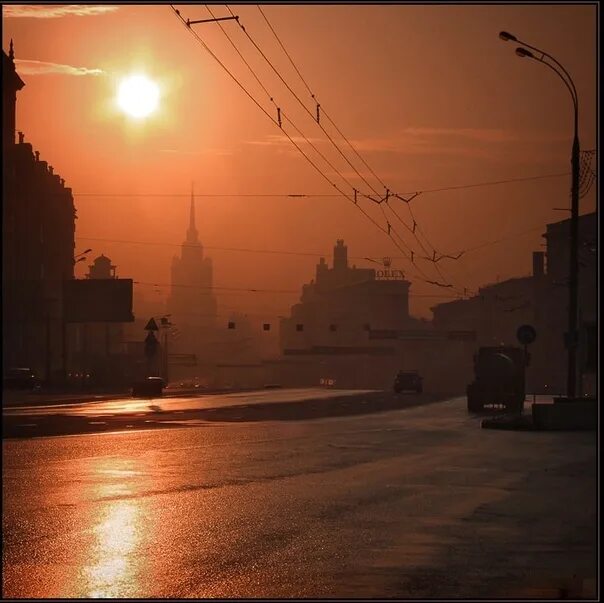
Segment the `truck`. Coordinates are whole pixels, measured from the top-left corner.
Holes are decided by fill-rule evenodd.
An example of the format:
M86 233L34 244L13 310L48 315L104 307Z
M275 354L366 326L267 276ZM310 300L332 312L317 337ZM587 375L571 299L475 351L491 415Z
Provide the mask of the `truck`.
M511 346L494 346L490 347L481 347L474 356L474 381L467 386L467 408L469 413L476 413L484 411L486 407L497 408L503 407L506 411L518 413L522 412L525 398L525 372L529 357L524 348Z

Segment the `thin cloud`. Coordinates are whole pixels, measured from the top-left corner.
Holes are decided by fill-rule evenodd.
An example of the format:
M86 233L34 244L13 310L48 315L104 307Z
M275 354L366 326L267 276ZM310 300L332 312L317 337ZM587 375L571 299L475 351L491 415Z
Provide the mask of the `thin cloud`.
M158 152L163 153L173 154L190 155L198 155L207 154L219 156L229 156L233 154L231 150L225 149L215 149L212 148L208 149L203 149L196 151L189 150L169 149L159 149Z
M428 154L482 156L507 148L511 148L520 143L525 146L529 144L535 145L554 144L567 139L554 133L510 131L499 129L410 127L395 133L390 137L358 139L351 142L360 151L390 153L408 155L424 155Z
M7 18L40 18L44 19L53 18L58 18L68 16L94 16L106 14L118 10L119 6L90 5L4 5L2 8L2 15Z
M69 65L42 61L32 60L16 59L17 70L20 74L27 75L36 75L55 74L79 76L93 75L96 76L106 73L100 69L91 69L83 67L77 67Z
M432 138L453 137L486 142L510 142L518 140L518 135L501 129L477 128L443 128L421 127L411 127L403 130L402 134L422 138Z
M289 138L285 135L271 134L260 140L252 140L244 141L243 144L261 146L288 146L292 144ZM291 136L291 139L298 144L304 144L308 141L314 144L321 144L327 142L326 140L318 138L307 137L306 141L302 136Z

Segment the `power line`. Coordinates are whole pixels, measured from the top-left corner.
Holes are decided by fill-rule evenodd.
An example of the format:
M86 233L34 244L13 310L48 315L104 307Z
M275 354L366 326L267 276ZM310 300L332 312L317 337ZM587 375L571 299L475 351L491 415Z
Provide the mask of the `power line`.
M279 290L255 288L244 288L220 286L208 286L189 284L161 283L154 282L132 281L137 285L153 286L160 288L171 288L175 287L184 288L193 288L199 290L217 290L234 291L256 293L287 294L299 294L300 290Z
M312 147L315 151L329 166L350 188L354 189L353 185L347 179L304 134L276 103L273 96L264 85L254 70L238 48L221 23L218 22L220 29L256 80L258 82L277 110L279 115L292 126L299 136L303 138L308 145ZM207 4L205 6L212 18L216 17Z
M339 188L308 156L282 126L281 122L277 123L268 114L263 108L262 111L277 125L289 140L324 179L344 197L353 203L357 209L379 229L389 235L390 233L375 221L363 208L358 205L356 198L356 193L354 199L350 197ZM224 67L223 63L218 60L215 54L211 52L209 48L198 35L191 28L187 21L181 16L179 11L175 9L173 5L170 6L180 21L194 36L211 55L214 58L218 61L220 65ZM232 74L231 72L227 70L230 76L245 90L247 95L252 98L257 106L261 107L254 98ZM396 242L392 239L398 249L403 253L404 252ZM245 32L245 28L240 24L240 25ZM245 34L251 39L249 34ZM258 48L263 55L262 51ZM269 63L271 62L266 59ZM328 137L330 136L326 133Z
M317 106L317 121L319 118L319 108L321 106L318 100L298 68L265 14L260 5L257 5L257 7L288 59L308 91L311 97ZM338 127L323 108L322 112L343 139L371 173L378 182L386 189L386 186L352 144L349 140Z
M222 247L208 246L202 245L203 249L209 250L269 254L298 256L309 257L327 257L329 253L321 253L283 250ZM198 247L195 245L184 243L176 243L156 241L145 241L101 238L76 235L76 239L84 241L93 241L122 244L150 245L155 246L190 247ZM485 242L459 252L458 254L466 255L483 248L520 237L533 232L544 229L544 226L536 226L527 230L521 231L499 239ZM381 256L348 256L352 260L367 260L381 264ZM403 256L392 256L392 259L408 259L407 255Z
M405 228L410 231L424 252L429 255L418 235L416 229L423 235L427 243L433 250L433 263L440 277L447 281L449 280L445 276L436 262L436 248L432 245L423 232L416 220L410 205L409 200L407 200L407 204L413 223L412 229L404 222L393 208L390 208ZM259 11L296 72L305 86L314 102L317 104L317 122L319 125L319 109L320 105L314 93L296 65L260 5L258 8ZM370 171L376 179L386 190L385 204L390 207L388 203L389 191L385 183L381 180L338 127L332 119L323 111L323 112L341 136L357 156ZM388 232L389 236L392 229L385 212L382 207L382 212L388 226ZM414 265L413 251L405 244L411 254L411 261Z
M195 193L195 197L212 198L331 198L340 197L342 194L316 193L202 193ZM481 187L536 180L566 176L571 174L567 172L561 173L548 174L486 182L455 186L451 186L420 191L422 195L432 193ZM75 197L147 197L152 198L163 197L176 198L181 197L186 198L190 198L190 193L109 193L71 192ZM406 195L410 195L414 193L403 193Z
M222 25L218 23L221 30L242 60L246 66L252 73L271 101L277 109L279 116L283 115L283 118L287 120L295 130L317 153L329 166L355 193L356 198L356 190L350 182L325 156L304 134L285 114L278 106L273 97L269 92L248 62L244 57ZM252 39L246 31L244 27L240 25L241 27L248 37L254 44L259 51L272 68L277 73L275 68L266 56ZM391 235L391 226L387 219L386 219L388 234L399 249L400 249L394 240ZM207 4L206 8L212 18L216 18L214 14ZM399 238L404 245L409 248L400 235ZM285 131L286 136L293 142L295 142L289 136ZM423 271L421 271L425 278L428 278ZM284 79L280 76L281 80L287 85ZM288 85L288 89L295 95ZM299 98L296 96L297 100L301 102ZM364 214L368 217L368 215L362 210ZM328 137L330 136L323 130ZM237 17L237 21L239 24L239 19ZM230 14L235 17L233 13ZM317 123L318 121L318 115L317 117ZM279 124L281 128L281 122ZM352 164L350 164L353 168Z
M174 284L139 281L133 281L135 285L151 286L159 288L170 288L174 287L185 288L191 288L199 290L221 290L243 292L266 293L300 294L302 290L279 290L256 288L243 288L219 286L206 286L191 284ZM409 297L428 298L453 298L453 296L426 294L408 294ZM383 282L381 281L372 281L375 282ZM391 295L390 293L385 295Z
M487 186L491 186L516 182L535 180L558 177L565 176L570 176L570 172L563 172L561 173L547 174L528 177L511 178L497 181L490 181L466 185L450 186L432 189L428 189L420 191L423 194L442 192L446 191L466 189ZM408 195L413 193L404 193Z
M342 157L355 172L360 179L376 194L378 194L375 189L355 167L341 150L337 144L321 124L319 120L316 120L312 113L286 81L270 60L251 36L245 27L240 22L237 18L237 22L246 36L286 87L314 122L316 122L319 127L335 148ZM227 8L233 17L234 15L228 4Z
M174 7L171 3L170 6L183 25L198 41L212 57L227 73L233 80L267 117L277 126L277 122L260 104L247 90L231 72L210 49L205 43L187 23L182 17L179 10Z
M325 174L308 156L283 128L281 121L280 107L277 107L278 113L278 122L275 121L267 112L223 64L196 33L192 31L188 20L185 22L179 11L175 9L173 5L170 5L175 14L193 35L196 39L227 72L255 103L258 107L259 106L272 122L277 124L289 140L324 179L329 183L343 196L349 200L354 202L356 207L378 228L387 234L399 250L404 253L403 249L398 245L391 234L392 229L390 224L387 220L387 231L382 227L364 210L358 206L357 199L357 190L353 189L355 194L353 200L334 183ZM312 116L305 105L287 83L279 72L268 58L248 33L245 28L233 14L229 7L229 10L238 23L242 30L285 85L292 94L305 110L308 113ZM377 194L375 190L359 172L344 154L320 123L317 114L317 123L341 155L370 188ZM451 286L453 285L435 282L430 280L424 279L427 283L440 286ZM385 198L378 201L370 197L366 197L379 204L387 200L389 192L387 188ZM442 273L436 264L436 260L433 259L434 266L442 277ZM429 192L435 192L443 189L434 189ZM421 243L417 235L413 232L416 239ZM452 190L459 187L446 187ZM483 186L491 183L479 183ZM252 70L246 60L246 65ZM306 137L304 137L306 141L310 143ZM414 218L414 228L416 223ZM349 185L348 180L344 179ZM435 259L436 253L433 254ZM312 146L318 151L314 145ZM324 155L320 155L325 159ZM498 184L503 182L497 182Z

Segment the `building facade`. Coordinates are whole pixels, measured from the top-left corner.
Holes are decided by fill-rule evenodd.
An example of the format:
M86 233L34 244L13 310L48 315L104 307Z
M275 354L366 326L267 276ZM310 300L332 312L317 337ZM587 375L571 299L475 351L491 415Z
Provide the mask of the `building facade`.
M433 324L436 329L462 329L476 332L476 347L498 345L520 345L515 333L520 325L529 324L536 328L537 338L528 348L531 358L527 373L527 389L532 392L562 395L566 392L567 356L565 337L568 327L568 311L569 237L570 219L546 225L546 252L533 252L533 267L531 276L516 278L481 287L477 295L469 299L458 300L433 307ZM579 217L579 335L578 363L582 379L579 384L580 393L593 393L595 389L595 372L597 364L597 213L590 213ZM461 358L451 357L450 363L461 363Z
M47 381L60 379L65 376L66 364L65 335L63 316L63 284L65 280L73 278L76 212L71 190L54 170L25 139L22 133L15 139L16 100L18 91L25 85L15 70L13 45L11 40L10 52L2 55L3 101L3 357L3 370L14 367L29 367L40 377Z
M333 253L333 267L329 267L323 257L316 267L315 279L303 286L300 302L291 308L290 316L281 320L280 337L281 359L276 363L271 363L272 379L290 385L318 385L325 382L344 387L390 387L395 373L405 362L409 365L416 363L416 359L409 346L405 351L398 341L393 341L389 334L410 331L426 332L430 326L409 315L409 296L410 282L404 279L402 273L389 270L379 271L348 266L348 249L342 240L338 240Z

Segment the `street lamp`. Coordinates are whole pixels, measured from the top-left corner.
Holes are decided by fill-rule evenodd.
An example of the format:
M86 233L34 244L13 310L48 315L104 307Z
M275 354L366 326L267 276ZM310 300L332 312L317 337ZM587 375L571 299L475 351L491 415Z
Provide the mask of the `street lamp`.
M577 377L577 346L578 342L577 329L578 299L578 226L579 174L580 148L578 134L578 94L574 83L569 73L554 57L540 49L520 40L510 32L500 31L499 36L502 41L513 41L521 45L515 49L517 56L536 60L551 69L564 83L572 98L574 113L574 133L571 158L572 175L571 182L571 216L569 244L570 248L569 259L569 293L567 347L568 351L567 386L567 397L570 401L575 398ZM535 54L527 49L535 50Z

